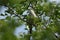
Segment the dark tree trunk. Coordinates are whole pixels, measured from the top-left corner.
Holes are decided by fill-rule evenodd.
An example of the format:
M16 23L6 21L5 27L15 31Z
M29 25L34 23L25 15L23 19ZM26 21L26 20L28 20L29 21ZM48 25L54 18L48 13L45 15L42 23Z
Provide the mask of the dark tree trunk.
M30 39L32 35L32 25L29 25L29 40L30 40Z

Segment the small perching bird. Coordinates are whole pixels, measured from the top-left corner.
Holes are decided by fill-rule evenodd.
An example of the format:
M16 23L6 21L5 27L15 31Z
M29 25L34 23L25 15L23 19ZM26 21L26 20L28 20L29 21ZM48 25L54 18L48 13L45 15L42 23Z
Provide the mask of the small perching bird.
M36 17L38 16L36 15L34 10L33 9L31 3L29 7L28 8L28 9L33 16Z

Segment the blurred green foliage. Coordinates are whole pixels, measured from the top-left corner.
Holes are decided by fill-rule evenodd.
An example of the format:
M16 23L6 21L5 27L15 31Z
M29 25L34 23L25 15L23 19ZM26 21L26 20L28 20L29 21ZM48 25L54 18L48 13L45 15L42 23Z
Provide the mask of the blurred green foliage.
M30 40L30 36L32 36L32 39L35 40L60 40L60 3L56 4L55 2L49 2L46 0L0 0L0 5L3 6L1 5L9 7L8 8L7 13L10 13L11 15L11 17L14 13L13 9L14 10L17 11L15 13L21 16L26 9L27 11L30 3L31 3L36 14L39 18L35 18L32 16L28 16L30 15L26 16L26 18L27 22L26 23L28 22L29 23L26 25L30 26L28 24L30 24L32 25L33 28L34 26L35 25L36 30L31 32L33 33L32 34L28 34L30 33L26 34L20 35L21 38L18 39L13 33L16 27L24 23L25 22L23 18L22 20L20 19L14 19L14 17L12 18L8 16L7 17L6 19L2 20L0 20L0 40ZM49 20L50 20L48 24L47 26L47 24L48 20L47 20L43 19L43 22L41 17L43 14L45 14L44 18L45 17L47 16L51 18ZM15 15L18 17L20 16ZM55 34L56 32L57 34L58 35ZM47 19L48 18L46 18L46 19ZM24 35L24 36L23 37L23 35Z
M0 20L0 40L18 40L16 36L14 34L15 28L21 25L23 22L19 20L16 20L8 16L6 19L2 20ZM20 22L21 22L21 23L20 24Z

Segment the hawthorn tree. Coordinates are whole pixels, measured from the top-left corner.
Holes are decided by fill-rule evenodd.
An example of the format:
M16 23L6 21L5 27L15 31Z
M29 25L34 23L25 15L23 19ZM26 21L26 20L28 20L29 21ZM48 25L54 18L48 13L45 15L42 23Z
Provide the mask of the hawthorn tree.
M5 23L2 23L4 26L3 27L4 28L7 27L7 29L10 28L10 31L11 31L11 29L14 30L15 27L18 26L19 24L22 24L25 23L29 27L27 29L28 30L28 34L23 34L23 35L20 35L20 38L18 40L60 40L60 3L57 4L56 2L49 2L49 0L1 0L0 3L1 6L5 6L9 8L5 11L5 15L7 15L8 12L10 14L10 17L8 15L7 18L5 20L8 20L8 22L7 22L8 24L5 24L8 25L8 26L6 26L4 25L6 22ZM12 39L13 37L11 36L12 37L7 39L7 37L9 37L10 35L9 33L11 32L8 33L4 35L7 36L7 37L2 37L1 40L15 40L15 39ZM23 12L27 10L26 15L25 14L23 15ZM17 20L16 19L12 20L14 17L18 17L18 19ZM32 28L35 28L35 30L32 30ZM1 25L0 28L2 30L5 30L1 28ZM18 20L18 22L16 22L14 20L16 20L16 21ZM14 15L12 19L12 15ZM11 22L9 22L9 20L10 20ZM3 14L1 14L2 16ZM7 34L9 34L9 36ZM4 21L1 21L4 22ZM10 25L9 24L10 23ZM8 26L10 26L8 27ZM5 32L3 31L5 33ZM25 35L23 36L23 35ZM10 19L9 18L10 18ZM9 20L8 19L9 19ZM10 27L11 27L11 28ZM6 30L6 29L5 29ZM12 32L11 33L12 33ZM4 39L3 39L4 38ZM17 39L16 40L17 40Z

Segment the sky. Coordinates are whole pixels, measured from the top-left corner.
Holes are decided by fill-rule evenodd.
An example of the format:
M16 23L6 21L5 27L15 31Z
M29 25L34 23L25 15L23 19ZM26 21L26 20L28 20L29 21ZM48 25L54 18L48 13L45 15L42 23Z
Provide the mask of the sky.
M5 12L5 11L7 8L3 6L0 6L0 15L1 13L4 14ZM0 19L5 19L6 17L7 16L2 17L4 16L0 16Z
M25 25L24 24L20 26L15 29L14 33L16 36L20 36L18 35L23 32L27 33L29 31L25 30ZM7 7L2 6L2 8L0 5L0 13L3 13L4 15L4 13L7 8ZM57 4L58 2L59 4L60 0L50 0L52 3L52 1L56 1ZM1 19L5 19L6 17L7 16L2 17L1 15L0 18ZM24 14L26 12L25 10Z
M60 0L50 0L50 2L56 1L56 3L60 3Z
M24 24L20 26L15 29L14 33L18 38L20 33L24 33L27 34L28 32L26 29L25 31L26 25Z

